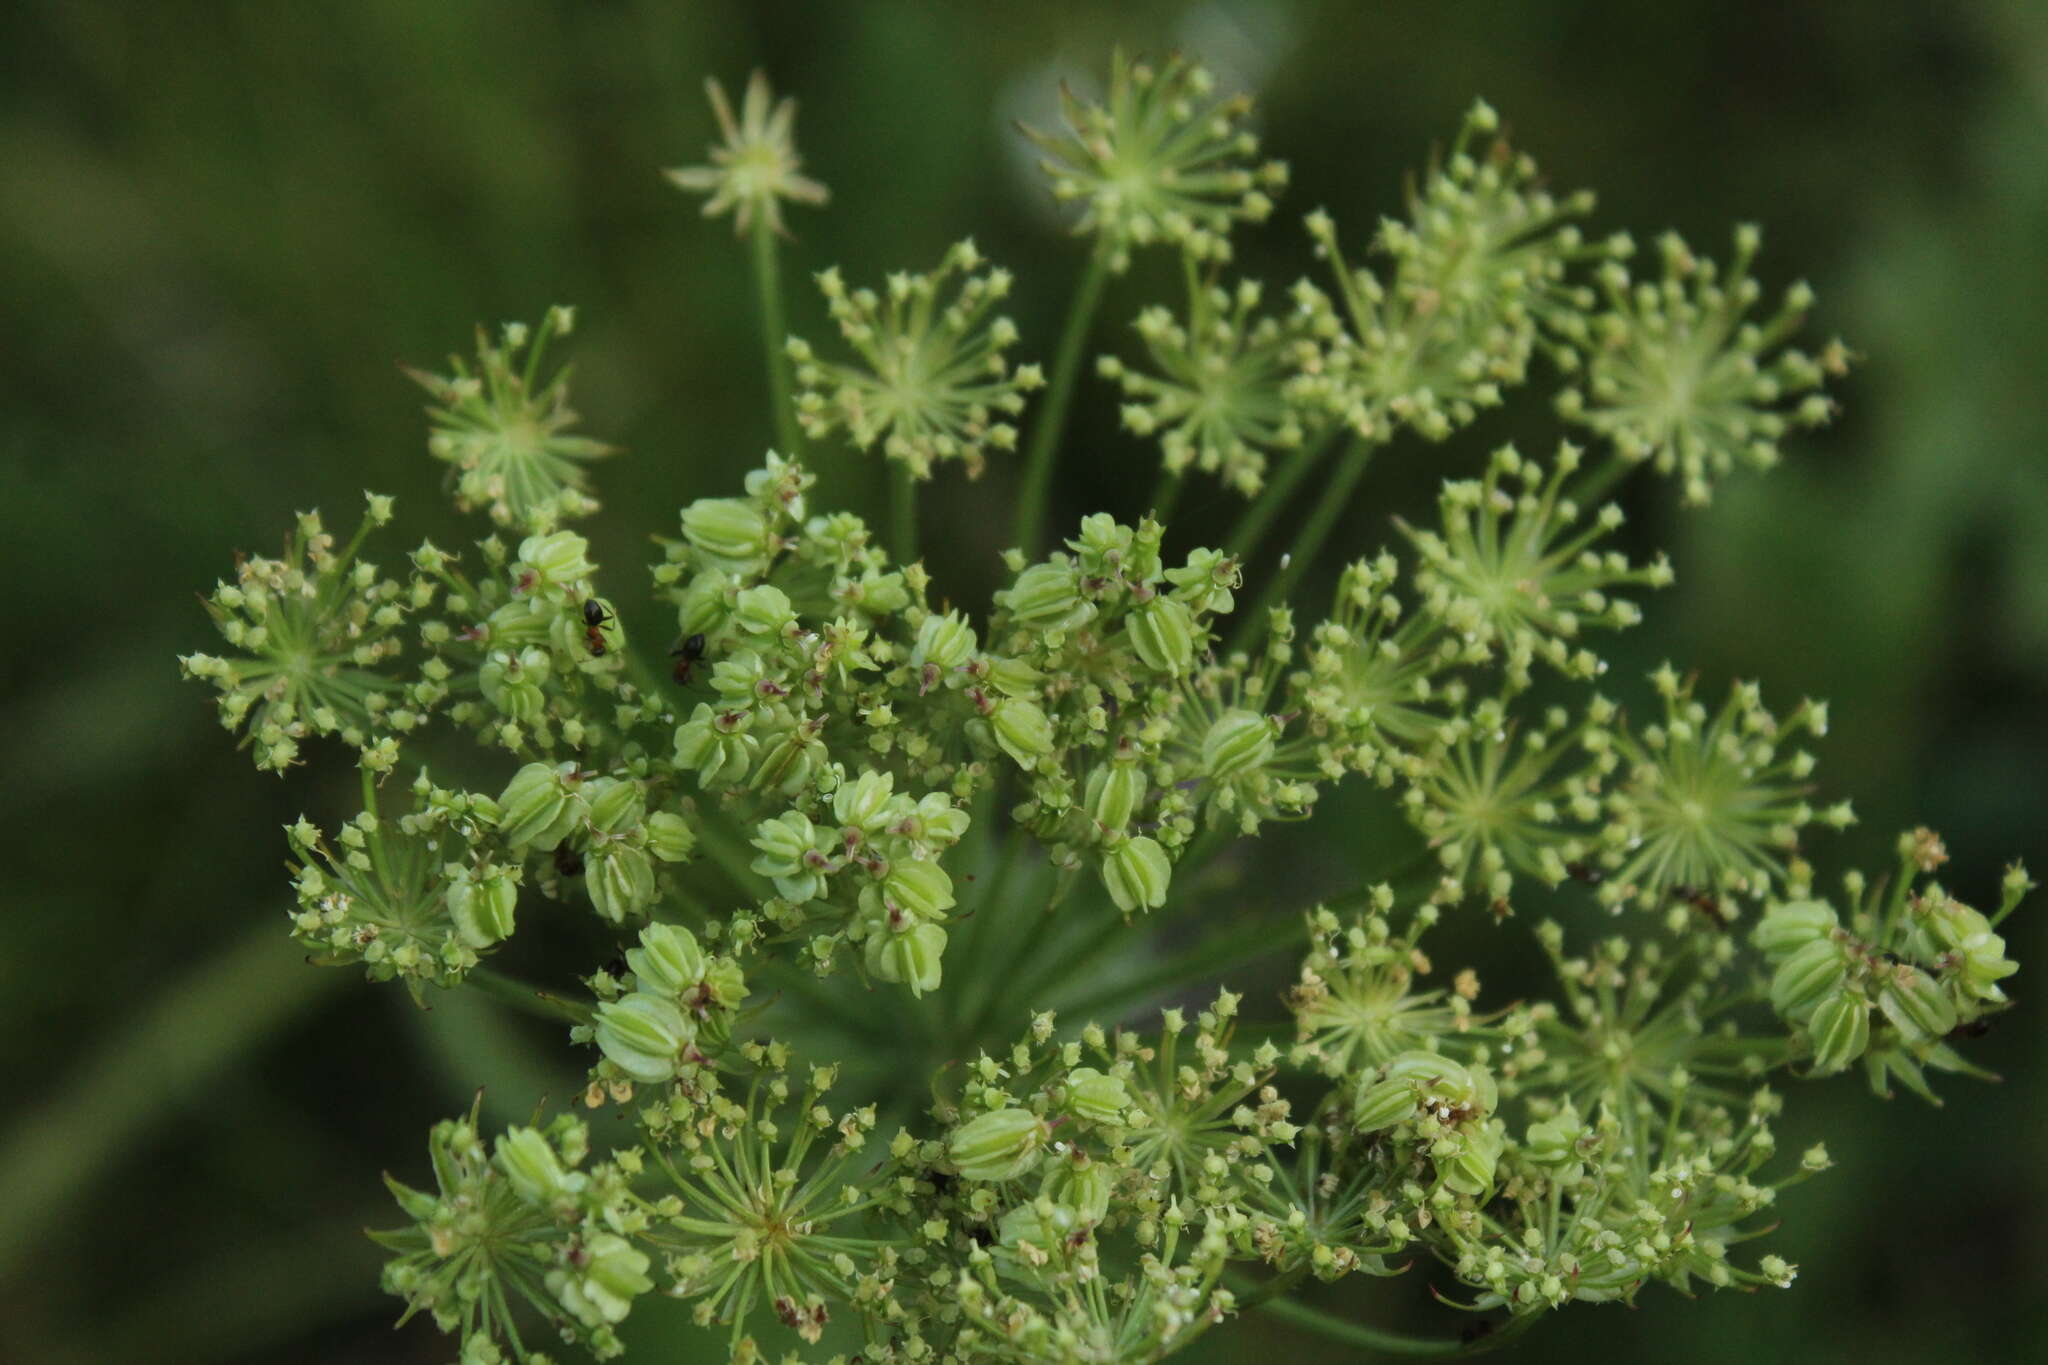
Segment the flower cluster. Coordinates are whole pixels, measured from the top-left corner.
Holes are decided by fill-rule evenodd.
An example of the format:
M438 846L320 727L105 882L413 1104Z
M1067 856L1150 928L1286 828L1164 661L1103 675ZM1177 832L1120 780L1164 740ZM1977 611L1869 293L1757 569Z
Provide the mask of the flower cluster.
M800 391L796 413L806 435L817 440L840 428L863 450L880 441L884 455L905 464L918 478L929 478L934 464L950 459L962 460L971 476L981 471L986 448L1006 452L1017 443L1014 419L1024 406L1025 394L1044 383L1038 366L1011 367L1002 354L1018 337L1008 317L988 315L1012 287L1009 272L999 269L975 274L985 262L970 240L950 248L937 270L929 274L892 273L882 294L866 288L849 291L835 268L817 277L832 319L862 362L859 366L818 361L809 343L792 337L786 345ZM942 307L941 298L955 273L963 276Z
M455 502L487 523L472 553L420 544L391 577L357 554L393 508L380 496L345 549L306 513L279 560L244 559L206 603L231 652L184 658L266 771L301 762L326 737L353 751L363 806L340 822L291 824L292 932L313 956L427 993L478 983L557 1017L588 1062L583 1107L616 1106L632 1134L601 1160L573 1114L483 1137L474 1112L432 1130L433 1192L391 1182L409 1226L384 1234L387 1289L461 1339L464 1362L543 1362L532 1323L603 1359L628 1315L674 1298L747 1365L815 1348L878 1365L1156 1361L1302 1284L1428 1266L1505 1337L1568 1303L1634 1302L1645 1289L1787 1285L1793 1266L1737 1251L1774 1217L1778 1191L1828 1166L1824 1148L1787 1160L1773 1136L1787 1084L1863 1065L1874 1088L1932 1095L1929 1072L1976 1073L1963 1044L2009 1001L2005 921L2031 886L2016 866L1987 914L1930 880L1947 855L1929 831L1903 837L1896 877L1817 894L1808 836L1853 818L1815 794L1822 703L1774 713L1753 681L1713 690L1667 664L1641 693L1609 685L1599 632L1631 627L1672 569L1616 550L1612 481L1645 464L1681 475L1689 497L1828 409L1816 386L1842 359L1787 347L1804 291L1769 325L1748 324L1750 234L1726 277L1667 242L1665 286L1629 284L1620 240L1582 237L1587 196L1552 197L1482 104L1376 242L1376 267L1346 266L1327 214L1309 219L1337 292L1300 283L1272 316L1257 285L1222 277L1228 231L1264 214L1278 180L1197 65L1116 60L1104 105L1069 99L1067 133L1040 137L1059 197L1084 201L1096 280L1152 240L1182 248L1187 310L1138 313L1150 367L1106 359L1130 430L1158 438L1170 477L1200 467L1250 496L1259 528L1340 431L1353 439L1336 495L1403 432L1445 441L1523 382L1539 353L1576 378L1563 410L1614 447L1596 469L1568 442L1543 462L1502 446L1443 483L1433 517L1391 521L1392 547L1353 542L1326 611L1239 606L1255 534L1171 552L1164 516L1085 515L1049 554L1008 550L988 609L961 604L851 513L816 504L814 471L786 451L680 511L651 568L654 611L674 614L670 639L628 638L617 583L562 521L592 508L563 373L541 382L541 348L569 319L508 331L434 391L432 454L456 466ZM1008 279L963 243L930 275L896 275L880 293L819 280L856 364L788 343L802 397L777 415L897 460L896 490L1009 449L1034 368L1009 365ZM728 145L678 182L709 191L770 251L780 199L823 199L798 173L789 114L756 78L739 121L712 87ZM1371 785L1358 806L1407 857L1315 899L1307 875L1246 844L1271 822L1312 820L1323 792L1355 773ZM1424 948L1433 927L1470 909L1531 931L1551 981L1507 1004ZM1190 996L1267 949L1299 957L1284 1015L1228 988ZM558 979L516 990L491 960L521 934ZM1075 328L1047 389L1054 437L1086 329ZM590 971L559 967L594 941L632 946ZM1206 909L1231 929L1207 944L1184 921ZM403 811L380 789L416 772Z

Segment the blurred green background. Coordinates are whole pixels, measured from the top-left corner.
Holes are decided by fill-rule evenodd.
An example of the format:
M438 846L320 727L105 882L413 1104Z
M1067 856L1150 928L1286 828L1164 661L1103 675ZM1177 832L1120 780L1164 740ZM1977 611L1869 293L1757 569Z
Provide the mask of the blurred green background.
M577 303L578 407L629 455L604 467L594 539L622 598L681 501L726 489L769 440L741 247L655 173L700 158L713 130L699 84L761 67L803 101L799 143L834 204L794 214L793 277L838 261L857 279L928 262L964 233L1017 271L1021 357L1047 357L1081 249L1062 234L1009 121L1046 118L1057 79L1093 80L1112 46L1189 49L1259 97L1267 143L1296 173L1275 222L1242 246L1244 268L1282 285L1310 267L1293 224L1323 203L1359 238L1476 93L1487 96L1560 185L1598 188L1602 228L1676 229L1716 252L1739 217L1766 225L1765 285L1813 280L1818 334L1840 331L1861 354L1837 425L1802 442L1788 468L1729 484L1709 513L1680 514L1666 487L1632 487L1633 535L1672 547L1681 582L1613 654L1621 677L1669 655L1711 679L1762 675L1768 698L1834 700L1820 771L1830 795L1853 794L1864 824L1818 851L1829 880L1849 858L1878 866L1896 829L1925 821L1948 835L1956 890L1988 900L2005 859L2048 864L2048 8L2038 4L1312 4L947 5L360 0L350 5L22 0L0 14L0 540L9 552L0 772L9 905L0 925L0 1361L439 1361L448 1348L424 1325L394 1335L362 1227L394 1221L377 1172L423 1177L425 1130L487 1080L500 1115L568 1087L560 1039L459 998L417 1012L401 992L306 968L284 938L283 822L345 809L353 775L317 764L281 780L253 773L172 656L212 644L193 594L227 571L232 550L274 551L294 509L319 505L349 523L363 487L398 493L410 534L463 540L424 452L419 397L397 370L467 348L470 327ZM1976 1049L2006 1084L1946 1083L1947 1108L1871 1101L1854 1079L1799 1090L1781 1133L1789 1150L1825 1134L1838 1169L1790 1195L1776 1249L1806 1268L1793 1293L1574 1311L1527 1340L1514 1359L1947 1361L2041 1358L2048 1101L2040 1013L2023 1006ZM1066 510L1138 512L1153 466L1091 386L1059 491ZM928 495L924 543L958 602L982 602L997 570L981 527L1008 495L1001 471ZM1551 440L1538 420L1487 425L1449 448L1384 455L1351 522L1350 551L1378 545L1390 510L1424 507L1434 481L1509 433ZM1329 1306L1443 1329L1415 1275L1348 1286ZM1279 1347L1306 1361L1340 1355L1258 1322L1218 1337L1212 1361ZM2024 1001L2048 960L2039 906L2011 921ZM1095 349L1122 344L1148 275L1113 291ZM670 1339L655 1304L634 1315L650 1359L697 1359ZM1183 501L1191 538L1231 510L1198 486ZM1384 821L1372 793L1351 793L1325 818ZM823 310L799 288L791 326L817 337ZM1327 842L1301 854L1345 871Z

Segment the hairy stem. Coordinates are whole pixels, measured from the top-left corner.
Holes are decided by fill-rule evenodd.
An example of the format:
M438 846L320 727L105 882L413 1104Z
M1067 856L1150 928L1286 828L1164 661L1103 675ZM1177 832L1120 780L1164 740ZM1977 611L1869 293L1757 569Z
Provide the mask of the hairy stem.
M1098 244L1077 284L1060 339L1047 392L1039 410L1025 462L1012 539L1030 559L1038 556L1048 514L1054 456L1061 436L1084 349L1108 274L1109 253Z

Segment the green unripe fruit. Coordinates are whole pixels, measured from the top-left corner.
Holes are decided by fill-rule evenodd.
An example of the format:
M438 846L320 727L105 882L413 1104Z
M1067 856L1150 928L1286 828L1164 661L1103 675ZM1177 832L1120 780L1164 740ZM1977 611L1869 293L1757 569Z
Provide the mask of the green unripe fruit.
M700 499L685 509L682 515L682 530L692 547L721 567L746 569L766 557L769 539L768 525L762 512L753 503L738 499Z
M1214 781L1225 782L1243 773L1262 767L1271 759L1274 748L1273 728L1265 717L1246 710L1234 709L1225 712L1212 723L1202 742L1202 758L1205 771Z
M567 763L557 766L531 762L516 772L496 804L500 807L499 834L513 846L530 846L541 852L551 852L577 823L581 813L581 803L576 794L581 785L571 778L576 766Z
M1577 1144L1584 1128L1576 1113L1569 1111L1547 1120L1531 1123L1523 1147L1524 1156L1533 1164L1548 1171L1565 1172L1580 1164Z
M1491 1191L1498 1161L1504 1146L1503 1134L1498 1124L1478 1124L1446 1140L1455 1150L1435 1157L1436 1170L1444 1185L1456 1192L1476 1198L1484 1197Z
M760 823L751 842L760 853L751 864L751 870L774 881L778 895L795 904L802 904L816 897L823 889L824 875L809 859L815 847L816 831L810 820L799 811L790 811Z
M586 784L584 790L590 824L598 831L615 835L629 830L641 824L645 814L644 804L638 784L631 781L607 778L600 778Z
M1050 752L1053 746L1052 724L1040 707L1027 699L1011 697L997 702L990 718L991 728L997 742L1007 755L1021 767L1028 769L1034 766L1037 759Z
M1085 1154L1076 1153L1075 1159L1058 1162L1047 1174L1040 1188L1040 1198L1071 1208L1087 1223L1099 1223L1107 1214L1114 1186L1114 1172L1107 1164L1088 1160Z
M647 850L652 856L664 862L681 862L689 857L696 841L695 832L684 818L671 812L656 812L646 819Z
M918 919L927 921L940 919L955 903L950 877L936 862L902 860L893 864L882 885L888 904Z
M530 568L542 583L558 587L575 583L590 576L597 567L585 556L589 545L583 537L567 530L527 537L519 547L519 560Z
M1144 775L1134 763L1113 763L1097 768L1090 774L1086 789L1086 804L1090 815L1100 826L1112 831L1120 831L1125 827L1145 792L1146 783Z
M918 923L897 932L886 928L870 934L864 944L864 958L868 971L880 980L907 985L915 996L937 989L942 979L941 960L947 940L946 930L934 924Z
M891 819L890 803L893 792L893 775L864 770L851 782L842 783L833 794L833 815L840 825L873 834Z
M547 1285L566 1309L590 1328L620 1322L629 1314L633 1298L654 1288L646 1273L651 1259L620 1236L608 1232L589 1237L582 1249L580 1272L564 1268L549 1272Z
M1756 926L1751 936L1753 944L1773 960L1780 959L1828 935L1838 924L1836 913L1824 902L1808 900L1793 902L1773 907Z
M999 603L1007 608L1016 621L1043 630L1066 630L1083 624L1095 615L1095 607L1080 597L1075 570L1068 564L1042 563L1029 567L1020 574L1011 588L997 595Z
M1193 617L1184 603L1168 598L1156 597L1132 613L1128 620L1127 628L1134 650L1145 664L1158 671L1178 676L1194 658Z
M1130 1099L1122 1079L1088 1067L1080 1067L1071 1071L1067 1078L1066 1110L1076 1118L1099 1124L1120 1124Z
M1019 1108L1007 1108L979 1115L958 1129L948 1138L948 1156L962 1177L970 1180L994 1182L1014 1179L1028 1172L1038 1161L1046 1136L1045 1123L1030 1111Z
M930 666L942 670L950 670L966 662L976 650L977 642L975 631L962 614L955 612L929 615L920 628L912 656L913 665L920 668Z
M653 902L656 892L652 861L644 850L628 846L617 846L586 858L585 882L593 905L600 915L615 924L644 909Z
M680 1055L694 1039L694 1026L672 1000L637 991L620 999L598 1005L593 1036L602 1053L630 1078L643 1083L656 1084L671 1080L678 1072Z
M1772 1006L1781 1017L1798 1020L1814 1008L1827 994L1840 988L1846 978L1846 962L1841 946L1830 940L1821 938L1795 951L1780 964L1773 976L1770 991Z
M679 998L703 979L707 961L695 937L686 929L663 924L650 924L640 932L640 947L626 951L626 961L641 990L665 997Z
M1899 967L1879 991L1878 1006L1908 1044L1916 1045L1939 1041L1957 1025L1957 1012L1943 985L1933 974L1909 967Z
M584 1174L565 1171L553 1147L542 1133L530 1127L514 1126L498 1137L494 1145L495 1163L520 1197L528 1203L544 1209L573 1204L576 1196L587 1182Z
M1868 1047L1870 1032L1870 1006L1861 996L1845 990L1830 995L1814 1009L1807 1026L1813 1045L1813 1070L1815 1074L1831 1074L1844 1069L1860 1057Z
M1104 854L1101 864L1101 878L1118 909L1127 914L1164 905L1172 874L1171 863L1163 848L1149 836L1138 836L1124 840Z
M773 637L780 636L795 620L795 613L787 596L778 588L765 584L744 590L738 594L733 613L733 622L739 629L757 635Z
M450 882L447 894L449 912L463 943L472 949L482 949L511 936L513 932L517 890L512 878L500 870L492 869L479 876L464 868Z

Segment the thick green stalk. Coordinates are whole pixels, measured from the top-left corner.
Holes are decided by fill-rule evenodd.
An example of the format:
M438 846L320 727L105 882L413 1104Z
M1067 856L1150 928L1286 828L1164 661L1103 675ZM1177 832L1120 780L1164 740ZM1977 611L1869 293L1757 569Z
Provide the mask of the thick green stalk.
M1268 611L1285 599L1312 563L1345 511L1376 447L1372 442L1359 437L1349 446L1327 488L1322 492L1313 513L1304 524L1279 571L1267 584L1252 607L1241 619L1229 645L1232 651L1249 648L1266 626Z
M1148 514L1163 525L1169 522L1186 481L1181 472L1163 469L1146 508Z
M1305 442L1291 451L1262 488L1258 496L1245 510L1224 541L1223 547L1243 561L1255 554L1273 520L1284 507L1295 489L1310 470L1324 455L1335 436L1335 431L1312 442Z
M774 231L765 214L757 214L751 231L752 265L757 288L758 308L777 441L782 455L790 456L800 452L800 438L795 416L788 359L785 350L786 333L779 275L778 249Z
M1445 1338L1417 1338L1349 1321L1310 1307L1289 1298L1275 1296L1256 1303L1257 1309L1281 1320L1323 1336L1382 1355L1447 1359L1476 1357L1506 1344L1520 1334L1516 1325L1469 1342Z
M918 559L917 491L918 481L910 467L901 461L889 461L891 466L890 481L891 545L897 564L908 565Z
M1109 271L1107 250L1098 243L1077 285L1061 336L1045 398L1040 405L1026 457L1012 540L1031 559L1038 556L1047 519L1054 460L1078 373L1081 357Z

